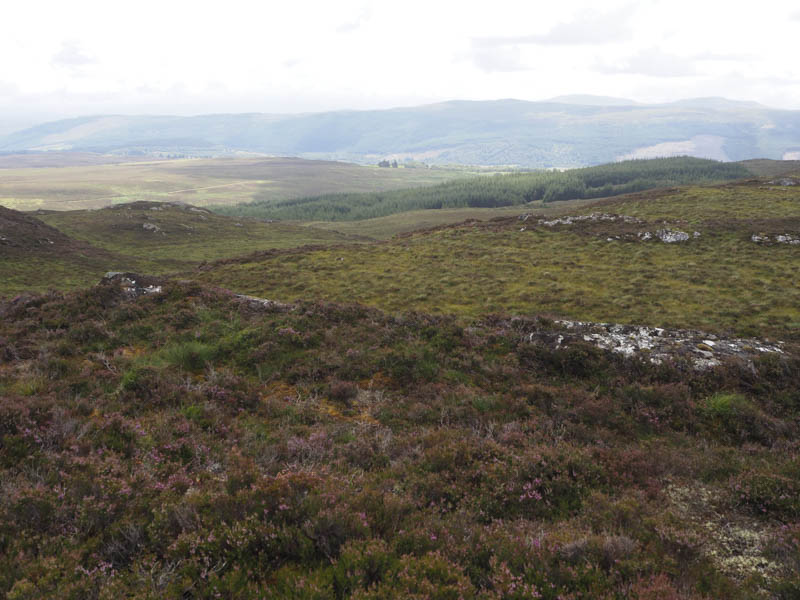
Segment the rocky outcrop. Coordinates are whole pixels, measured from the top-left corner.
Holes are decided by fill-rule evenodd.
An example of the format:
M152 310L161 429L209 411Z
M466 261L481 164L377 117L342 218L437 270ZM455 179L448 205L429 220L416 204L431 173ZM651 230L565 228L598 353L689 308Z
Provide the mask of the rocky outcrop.
M786 233L782 234L769 235L763 234L753 234L750 241L760 244L765 244L767 245L775 243L794 245L800 245L800 235Z
M527 334L528 341L548 344L560 348L576 342L588 342L597 347L629 357L641 357L654 364L660 364L667 361L681 359L689 361L696 370L703 370L719 366L725 359L738 359L749 365L756 356L766 353L781 355L785 354L783 342L771 342L755 339L725 338L695 330L670 329L642 326L559 320L554 323L562 329L545 332L539 329Z
M163 283L160 279L129 272L107 272L101 281L101 285L116 287L126 298L137 298L146 295L152 295L161 294L163 290Z
M576 223L589 222L601 222L643 223L642 220L632 216L602 213L592 213L588 215L572 216L567 216L549 220L540 219L537 223L549 227L553 227L559 225L572 225ZM520 220L526 220L531 215L521 215Z
M642 232L637 235L641 240L646 241L654 238L666 243L672 243L688 241L691 238L695 239L701 236L700 232L694 231L691 236L687 233L683 231L674 229L657 229L654 233L648 232Z
M235 294L234 297L248 307L254 309L266 310L272 312L281 312L289 310L293 308L293 305L248 295L239 294Z
M672 227L663 227L653 230L642 231L630 225L645 225L645 221L637 217L625 215L602 213L592 213L587 215L567 216L551 219L538 219L537 224L549 228L560 226L580 226L580 230L585 233L605 237L606 241L636 241L645 242L655 240L665 243L676 243L683 242L700 237L700 232L695 231L691 234ZM524 222L530 218L531 214L523 214L517 218ZM610 229L602 226L605 224L614 226ZM524 231L528 228L524 227L519 231Z

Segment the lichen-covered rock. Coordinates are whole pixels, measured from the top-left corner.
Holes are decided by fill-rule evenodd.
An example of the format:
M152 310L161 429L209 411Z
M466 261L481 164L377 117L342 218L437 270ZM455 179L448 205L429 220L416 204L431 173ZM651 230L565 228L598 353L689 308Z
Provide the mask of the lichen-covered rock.
M588 215L570 216L562 217L550 220L540 219L539 224L549 227L553 227L559 225L571 225L582 222L611 222L634 223L642 223L641 219L632 216L602 213L592 213Z
M144 295L152 295L162 293L163 289L162 283L160 279L129 272L112 272L105 273L100 285L116 286L126 298L137 298Z
M664 243L674 243L687 241L689 238L689 234L680 230L664 229L660 229L655 232L655 236Z
M785 354L782 342L770 342L754 339L723 339L711 334L698 331L605 323L559 320L554 322L563 329L558 332L546 332L538 330L528 334L528 341L549 343L561 347L577 341L588 342L600 348L631 357L640 356L655 364L677 359L686 359L698 370L704 370L721 365L724 359L735 358L750 364L753 358L764 353Z
M794 245L800 245L800 236L793 234L785 233L771 236L758 233L760 234L752 234L751 239L752 242L760 244L769 244L776 243Z
M142 228L147 231L150 231L154 233L162 231L161 230L161 228L156 225L152 223L143 223Z
M641 241L649 241L655 239L657 239L665 243L674 243L688 241L690 238L689 234L680 230L664 228L652 232L646 231L637 233L637 238ZM699 238L701 234L697 231L694 231L691 237L695 239Z

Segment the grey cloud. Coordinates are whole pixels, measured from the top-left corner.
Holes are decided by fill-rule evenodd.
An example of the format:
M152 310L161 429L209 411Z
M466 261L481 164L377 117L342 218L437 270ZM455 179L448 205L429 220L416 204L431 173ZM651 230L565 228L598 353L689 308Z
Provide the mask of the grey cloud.
M611 43L626 40L632 38L632 30L628 22L634 9L626 6L614 11L606 13L588 12L570 22L557 24L546 33L523 36L505 37L487 37L473 38L473 45L487 47L530 44L537 45L590 45Z
M371 11L367 6L361 10L359 15L353 20L342 24L336 28L337 33L350 33L359 29L371 20Z
M77 41L68 40L63 42L60 50L51 58L51 64L58 67L70 69L78 69L96 63L96 59L86 52Z
M481 47L473 48L470 54L471 61L480 69L488 73L499 72L512 72L530 70L530 68L523 64L520 57L520 49L516 46L510 46L506 47L492 48Z
M597 63L594 68L600 72L612 74L636 74L657 77L681 77L697 75L697 71L693 59L665 53L655 47L641 51L637 54L616 64Z
M11 96L15 96L19 94L19 87L15 83L3 81L0 81L0 98L6 98Z
M735 62L753 60L757 57L753 55L747 54L721 54L708 51L693 55L692 59L697 60L727 62L725 61Z

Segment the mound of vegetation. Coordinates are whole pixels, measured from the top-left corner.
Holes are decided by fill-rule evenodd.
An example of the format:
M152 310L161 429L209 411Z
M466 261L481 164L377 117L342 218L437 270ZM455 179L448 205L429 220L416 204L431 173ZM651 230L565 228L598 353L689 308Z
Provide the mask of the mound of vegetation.
M143 261L129 259L66 234L58 229L47 224L35 216L0 206L0 297L36 290L67 289L86 286L95 282L102 273L127 260L129 269L143 266Z
M308 244L335 243L355 240L355 238L335 232L283 223L264 222L252 219L238 220L215 214L206 209L182 203L139 201L109 207L99 210L53 211L39 218L76 238L86 240L99 247L132 256L170 261L175 263L216 259L268 248L290 248Z
M628 161L561 172L545 172L514 174L500 174L488 177L466 178L429 187L374 193L325 195L281 201L262 199L251 203L216 208L222 214L293 220L324 221L359 220L415 210L469 207L495 207L517 205L538 201L547 202L563 200L607 197L656 188L695 183L711 183L748 177L751 173L741 165L687 157Z
M79 245L76 241L65 235L56 228L49 226L33 216L4 207L0 205L0 251L4 257L13 254L36 252L61 252Z
M531 342L531 332L547 332L554 326L548 320L487 318L466 325L449 318L410 314L398 318L360 306L263 303L188 283L149 280L139 295L133 275L83 291L26 298L0 305L0 595L10 598L475 598L752 598L759 594L790 598L800 592L800 500L798 436L800 362L790 353L756 359L749 368L730 362L700 373L684 362L651 363L618 356L579 342L559 347Z
M108 271L144 270L156 274L191 268L206 260L222 259L259 250L359 241L357 237L310 227L245 219L238 220L214 214L205 209L179 203L139 201L98 210L38 211L34 215L0 207L0 296L52 289L73 289L90 285Z

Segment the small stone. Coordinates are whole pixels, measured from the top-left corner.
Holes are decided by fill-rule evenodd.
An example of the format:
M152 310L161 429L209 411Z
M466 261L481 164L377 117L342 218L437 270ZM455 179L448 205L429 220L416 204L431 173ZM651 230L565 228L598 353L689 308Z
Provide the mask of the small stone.
M688 234L679 230L661 229L656 232L656 236L664 243L673 243L686 241L690 238Z

